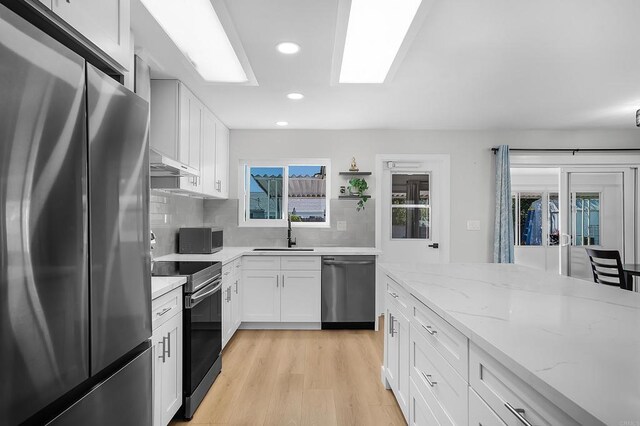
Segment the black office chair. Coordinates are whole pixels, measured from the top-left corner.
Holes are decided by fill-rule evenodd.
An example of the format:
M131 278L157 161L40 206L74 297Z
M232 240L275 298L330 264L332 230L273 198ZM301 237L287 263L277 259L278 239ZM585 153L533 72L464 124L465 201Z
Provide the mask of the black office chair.
M589 257L595 282L601 284L619 287L623 289L628 289L622 265L620 254L617 250L602 250L586 248L586 251Z

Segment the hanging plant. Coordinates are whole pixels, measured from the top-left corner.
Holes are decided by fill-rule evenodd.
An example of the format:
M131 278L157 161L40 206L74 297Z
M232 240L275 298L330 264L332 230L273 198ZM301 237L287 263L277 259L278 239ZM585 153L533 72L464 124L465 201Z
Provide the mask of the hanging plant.
M368 189L368 185L364 178L353 178L349 180L350 187L350 191L354 194L361 199L358 201L356 210L359 211L365 208L364 204L365 204L368 198L365 194L366 190Z

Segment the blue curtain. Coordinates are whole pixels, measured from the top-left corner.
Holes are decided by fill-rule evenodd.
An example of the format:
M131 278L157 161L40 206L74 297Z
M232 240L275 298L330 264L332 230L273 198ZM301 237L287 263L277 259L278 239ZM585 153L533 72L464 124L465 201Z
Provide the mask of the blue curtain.
M494 263L514 263L514 227L512 213L512 206L511 183L509 153L509 149L508 145L501 145L496 154L496 188L495 195L496 205L495 209L494 246Z

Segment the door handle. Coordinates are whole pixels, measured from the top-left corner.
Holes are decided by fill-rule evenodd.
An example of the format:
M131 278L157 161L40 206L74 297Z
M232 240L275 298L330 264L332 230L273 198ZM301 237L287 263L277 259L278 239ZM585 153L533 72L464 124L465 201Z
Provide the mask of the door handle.
M440 248L439 247L439 243L435 242L437 243L429 244L428 247L436 249Z
M560 238L560 245L563 247L569 246L571 243L571 237L569 234L565 234L563 233ZM565 239L566 237L566 241Z

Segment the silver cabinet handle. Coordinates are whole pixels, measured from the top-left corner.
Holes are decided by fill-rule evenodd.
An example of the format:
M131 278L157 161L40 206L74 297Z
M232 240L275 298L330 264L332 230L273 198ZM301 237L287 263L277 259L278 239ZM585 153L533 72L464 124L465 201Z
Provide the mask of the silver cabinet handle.
M167 336L167 355L170 359L171 357L171 333L168 333Z
M437 331L432 329L432 327L430 326L426 326L421 324L422 326L430 335L435 336L437 333Z
M388 334L391 334L392 328L393 319L393 315L391 314L389 314L388 323Z
M428 375L421 371L420 374L424 377L427 382L431 387L435 387L435 386L438 382L431 380L432 375Z
M277 275L276 276L276 287L279 287L279 277L281 276Z
M392 337L394 337L396 332L394 325L395 321L396 321L395 317L391 316L391 333L390 333Z
M505 406L520 422L526 426L531 426L533 425L524 418L525 410L520 408L514 408L510 403L506 402Z
M235 294L238 294L238 280L236 280L235 283Z
M285 277L283 273L282 278L282 286L284 289L285 283Z
M168 353L170 354L170 346L169 348L170 342L170 338L165 336L163 336L162 341L162 351L158 358L161 359L164 364L166 362L166 358ZM170 336L170 334L167 335Z
M160 317L167 313L168 312L173 308L170 307L166 307L168 308L164 308L161 312L156 313L157 316Z

